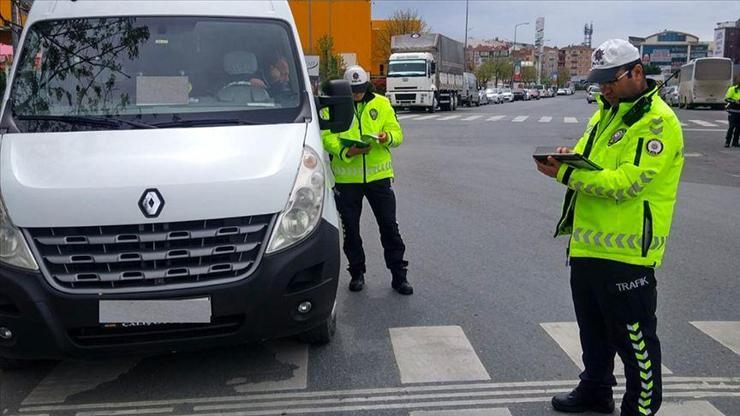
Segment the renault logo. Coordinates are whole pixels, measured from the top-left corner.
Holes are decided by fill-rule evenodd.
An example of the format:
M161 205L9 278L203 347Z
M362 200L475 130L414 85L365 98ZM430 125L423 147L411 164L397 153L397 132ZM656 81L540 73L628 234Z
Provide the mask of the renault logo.
M144 215L148 218L153 218L159 216L165 203L164 199L160 193L157 189L146 189L142 195L139 201L139 207Z

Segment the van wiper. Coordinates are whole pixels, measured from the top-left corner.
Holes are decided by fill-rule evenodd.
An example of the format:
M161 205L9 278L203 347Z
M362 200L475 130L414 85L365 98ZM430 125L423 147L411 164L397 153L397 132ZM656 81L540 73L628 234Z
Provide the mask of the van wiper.
M158 123L155 126L162 128L171 127L191 127L198 126L221 125L254 125L258 123L237 119L187 119L185 120L174 120L170 122Z
M50 115L22 115L15 117L19 120L57 121L72 124L80 124L95 125L120 128L122 124L124 124L138 128L157 128L157 126L152 125L141 122L110 117L104 117L72 116Z

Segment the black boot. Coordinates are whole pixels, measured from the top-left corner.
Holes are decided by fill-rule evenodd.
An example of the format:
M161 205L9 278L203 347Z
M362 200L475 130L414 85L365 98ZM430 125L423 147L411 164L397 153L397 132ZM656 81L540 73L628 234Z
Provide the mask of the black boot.
M413 294L413 287L409 283L406 276L407 272L405 269L392 272L393 279L392 280L392 288L402 295L409 295Z
M734 142L736 143L732 143L732 147L740 147L740 143Z
M567 413L581 413L589 411L607 414L613 413L614 409L614 402L611 390L603 390L595 391L579 387L568 393L562 393L553 397L551 402L554 410Z
M362 291L365 282L364 281L364 274L360 273L353 275L352 276L349 286L349 290L353 292L357 292Z
M727 148L731 147L730 146L730 143L725 143L724 147Z

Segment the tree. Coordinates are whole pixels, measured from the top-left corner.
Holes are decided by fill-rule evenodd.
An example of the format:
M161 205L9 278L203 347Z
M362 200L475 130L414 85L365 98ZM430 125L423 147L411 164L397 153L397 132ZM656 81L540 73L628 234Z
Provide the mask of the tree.
M568 82L570 81L570 72L568 68L564 67L560 67L558 68L557 77L557 85L559 86L563 86Z
M643 65L643 67L645 75L660 75L662 72L661 68L654 64L646 64L648 65Z
M494 73L495 82L497 85L499 80L504 81L509 81L512 77L514 73L514 68L513 61L508 58L499 58L495 60Z
M495 68L494 62L490 60L486 60L475 70L475 74L479 84L484 87L487 87L489 81L493 78L494 74Z
M345 70L345 65L342 57L334 53L333 48L333 37L330 35L325 35L318 39L319 63L319 76L322 81L325 81L342 78Z
M525 84L529 84L535 82L537 78L537 72L534 66L525 66L521 68L521 79Z
M373 61L386 62L391 54L391 40L393 36L398 35L417 33L427 33L431 29L423 19L418 14L417 10L408 9L404 10L397 10L389 19L385 21L385 25L379 30L378 41L373 52Z

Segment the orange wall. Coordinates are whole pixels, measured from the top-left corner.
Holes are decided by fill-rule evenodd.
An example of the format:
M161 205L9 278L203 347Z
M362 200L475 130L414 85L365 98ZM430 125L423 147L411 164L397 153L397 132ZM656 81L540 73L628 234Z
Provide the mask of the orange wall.
M370 0L289 0L305 55L317 54L316 48L318 39L325 34L330 34L334 40L334 53L355 53L357 57L357 63L370 72L377 71L371 69L371 5Z
M371 48L372 53L371 57L372 63L371 71L373 75L380 76L385 76L387 72L387 63L389 56L380 56L379 49L377 45L379 42L379 33L387 26L387 20L371 20L372 37Z

